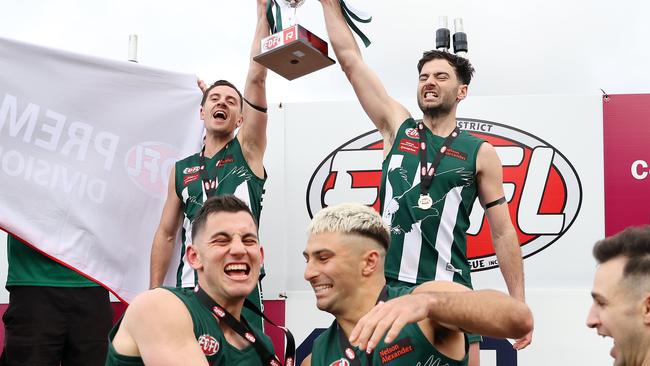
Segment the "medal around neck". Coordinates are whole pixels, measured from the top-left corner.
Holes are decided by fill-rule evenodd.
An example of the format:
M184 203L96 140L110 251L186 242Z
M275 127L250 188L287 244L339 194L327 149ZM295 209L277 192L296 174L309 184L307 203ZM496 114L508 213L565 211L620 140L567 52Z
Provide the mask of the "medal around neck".
M282 0L287 8L294 10L289 20L290 25L282 30L281 14L275 24L278 31L270 36L262 39L260 54L254 57L255 61L289 80L297 78L331 65L336 62L328 56L328 43L315 35L298 23L296 18L297 8L304 4L304 0ZM276 7L276 13L280 11L280 7Z
M433 202L431 198L428 194L424 194L420 196L418 200L418 207L421 209L426 210L432 207Z

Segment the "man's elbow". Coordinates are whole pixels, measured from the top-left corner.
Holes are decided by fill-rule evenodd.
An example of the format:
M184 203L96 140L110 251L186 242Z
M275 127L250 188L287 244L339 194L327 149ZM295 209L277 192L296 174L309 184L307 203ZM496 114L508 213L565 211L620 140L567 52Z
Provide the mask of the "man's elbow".
M524 302L520 302L515 309L511 312L511 338L522 338L533 330L534 326L534 322L531 310Z

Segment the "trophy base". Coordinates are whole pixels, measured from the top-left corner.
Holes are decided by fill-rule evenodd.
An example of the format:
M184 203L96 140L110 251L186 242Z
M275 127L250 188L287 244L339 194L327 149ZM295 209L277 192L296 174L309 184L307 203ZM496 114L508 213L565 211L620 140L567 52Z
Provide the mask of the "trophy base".
M287 79L292 80L331 65L336 62L327 56L328 48L327 43L304 28L299 25L294 25L268 37L262 40L261 54L255 57L254 60Z

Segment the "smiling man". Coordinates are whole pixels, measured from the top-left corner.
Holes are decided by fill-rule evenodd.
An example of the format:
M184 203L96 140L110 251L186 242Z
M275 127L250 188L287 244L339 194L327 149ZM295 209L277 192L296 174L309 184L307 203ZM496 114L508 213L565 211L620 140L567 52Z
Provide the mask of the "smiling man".
M274 355L270 339L262 333L249 327L241 313L245 298L255 289L263 259L263 251L258 240L258 227L248 206L231 194L209 198L196 216L192 230L192 244L185 249L188 262L198 275L197 289L161 288L150 290L138 296L129 306L122 319L110 333L107 366L168 365L239 365L243 366L268 364L263 355L250 343L251 336L255 338L269 354ZM236 323L244 327L243 333L234 328L225 314L230 314Z
M150 288L161 286L168 270L177 236L180 232L183 249L191 244L190 231L195 217L203 202L209 197L225 194L233 194L248 204L258 223L260 218L266 173L262 164L267 142L266 131L267 124L265 83L267 70L252 59L260 52L261 39L269 34L269 27L266 18L266 0L257 0L257 24L251 48L250 63L243 96L233 84L224 80L219 80L206 89L201 102L200 115L205 127L205 140L201 151L177 162L171 172L168 185L168 193L159 225L152 243L150 266ZM184 256L176 265L176 287L191 288L196 284L196 275ZM262 306L259 287L249 297L258 307ZM249 318L257 328L262 329L262 319L250 313ZM240 131L235 135L237 127Z
M593 303L587 319L587 326L597 329L599 335L613 338L614 344L610 352L616 366L650 366L650 226L629 228L613 236L597 242L592 251L599 265L595 275L592 293Z
M526 304L505 294L491 290L472 291L463 285L448 281L430 281L413 288L395 287L386 284L384 273L384 261L390 242L389 230L375 210L360 204L343 204L322 209L313 219L308 230L309 236L304 255L307 262L304 276L313 288L318 308L335 316L334 324L315 340L311 353L301 365L327 366L336 364L379 365L389 364L400 365L438 365L467 366L469 342L463 331L477 332L496 337L520 337L532 331L533 321L531 313Z
M457 127L456 113L459 103L466 98L474 70L468 60L450 53L433 50L425 53L418 63L417 101L423 118L416 121L407 109L390 96L377 76L363 60L360 50L342 14L339 0L321 0L328 34L337 59L351 84L362 107L383 137L384 158L379 196L383 218L391 227L392 246L387 255L385 274L388 282L394 285L415 286L431 280L453 281L472 288L467 252L466 233L472 208L477 197L485 209L498 262L510 294L524 302L524 279L522 257L517 235L511 221L508 205L504 196L502 166L494 147ZM472 336L471 365L479 365L479 336ZM532 334L528 334L513 345L518 350L531 343Z

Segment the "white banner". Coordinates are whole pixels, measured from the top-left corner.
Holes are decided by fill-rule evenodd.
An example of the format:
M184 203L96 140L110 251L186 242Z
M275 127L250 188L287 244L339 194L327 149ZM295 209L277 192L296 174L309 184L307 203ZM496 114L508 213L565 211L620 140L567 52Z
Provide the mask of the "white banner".
M0 39L0 227L112 290L116 295L128 301L148 286L149 255L152 238L160 217L170 170L177 159L198 151L203 127L198 114L201 95L193 75L172 73L128 62L111 61Z

